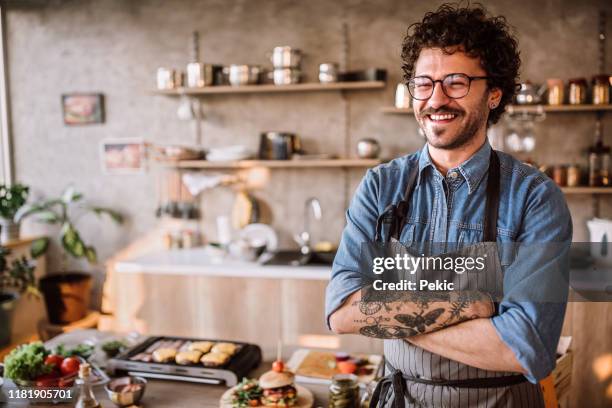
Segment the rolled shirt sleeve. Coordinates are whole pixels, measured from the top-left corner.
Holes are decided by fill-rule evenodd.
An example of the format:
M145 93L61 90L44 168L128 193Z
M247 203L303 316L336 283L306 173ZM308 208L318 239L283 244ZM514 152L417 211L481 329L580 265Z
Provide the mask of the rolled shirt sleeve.
M362 243L374 241L376 230L376 223L378 216L378 184L377 169L370 169L363 178L352 199L346 214L347 223L343 231L340 244L333 264L331 278L326 290L326 300L325 315L328 328L330 328L329 319L333 312L342 306L347 297L364 286L363 276L359 271L359 257Z
M515 356L527 373L526 377L530 382L535 383L549 375L556 365L556 349L563 323L566 307L568 285L563 280L569 271L569 252L572 236L572 224L571 217L562 193L549 179L534 187L526 205L521 232L517 238L519 250L515 259L506 269L504 275L504 296L499 308L499 315L492 318L492 322L501 340L514 352ZM548 295L542 292L551 291Z

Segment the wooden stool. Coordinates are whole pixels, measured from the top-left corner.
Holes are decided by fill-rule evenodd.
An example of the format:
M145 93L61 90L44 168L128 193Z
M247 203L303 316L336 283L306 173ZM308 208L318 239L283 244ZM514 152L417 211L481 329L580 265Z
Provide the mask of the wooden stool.
M90 310L84 318L80 320L64 325L58 324L53 324L42 318L38 323L37 327L39 338L40 336L41 341L46 341L60 334L72 331L78 329L86 329L97 328L98 322L101 314L97 311Z

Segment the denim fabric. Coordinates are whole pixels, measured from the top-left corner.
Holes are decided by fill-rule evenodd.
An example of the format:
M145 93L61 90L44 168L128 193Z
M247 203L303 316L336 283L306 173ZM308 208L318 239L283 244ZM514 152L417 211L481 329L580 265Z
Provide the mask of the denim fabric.
M376 220L388 205L397 203L402 199L409 171L414 165L419 167L417 184L413 193L407 223L400 236L401 243L444 243L465 245L482 241L488 168L491 146L486 143L469 159L443 176L432 164L426 144L420 152L398 158L369 170L361 182L346 213L347 222L333 266L331 279L326 292L326 319L341 306L347 297L364 285L358 267L361 244L375 240ZM497 227L497 243L561 243L551 260L551 254L512 258L501 253L501 263L504 270L504 297L499 308L499 314L492 318L492 322L503 342L508 345L527 372L527 379L534 383L548 375L555 365L556 346L560 335L566 307L565 303L544 303L519 300L521 291L528 289L531 281L546 277L551 265L567 267L566 261L572 237L572 220L562 192L546 175L499 151L500 165L500 203Z

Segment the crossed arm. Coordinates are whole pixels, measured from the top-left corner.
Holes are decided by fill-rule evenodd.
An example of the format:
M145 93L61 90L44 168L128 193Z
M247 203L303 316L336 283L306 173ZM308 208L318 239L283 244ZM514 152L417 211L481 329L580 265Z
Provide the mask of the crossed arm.
M330 327L336 334L359 334L370 337L388 339L402 339L431 352L456 361L486 370L505 371L524 373L524 369L508 346L502 342L489 318L494 312L494 307L488 296L476 293L464 294L453 293L439 294L430 294L425 298L412 292L406 292L390 301L365 300L362 296L368 298L367 291L357 290L330 317Z

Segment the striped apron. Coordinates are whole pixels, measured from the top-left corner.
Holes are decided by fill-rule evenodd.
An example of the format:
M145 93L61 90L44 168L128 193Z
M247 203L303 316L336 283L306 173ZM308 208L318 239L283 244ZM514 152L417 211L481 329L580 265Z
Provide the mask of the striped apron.
M429 352L401 339L384 340L385 368L388 374L380 380L371 399L370 408L375 408L379 406L399 408L410 407L476 407L480 408L507 407L544 407L542 392L538 384L529 383L524 376L516 373L488 371L466 365ZM499 285L503 282L502 269L496 245L499 202L499 158L493 149L490 157L484 225L484 242L459 250L454 256L486 256L486 271L493 271L495 285ZM410 200L416 181L417 169L415 165L409 176L404 198L399 204L388 207L377 223L377 240L381 239L382 223L389 223L388 233L385 242L399 242L399 238L407 220ZM454 275L455 288L461 290L474 289L474 285L482 286L477 278L470 278L468 274ZM503 288L492 288L496 292L503 292Z

